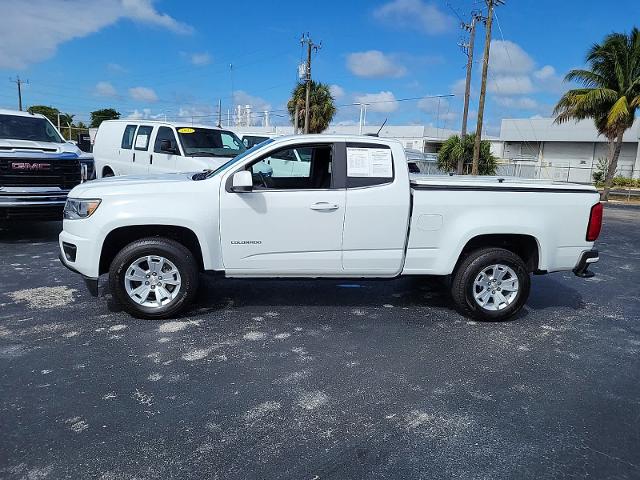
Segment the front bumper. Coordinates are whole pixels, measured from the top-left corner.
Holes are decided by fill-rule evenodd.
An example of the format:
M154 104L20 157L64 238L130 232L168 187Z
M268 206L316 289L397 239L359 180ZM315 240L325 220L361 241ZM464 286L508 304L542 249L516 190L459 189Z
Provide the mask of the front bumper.
M94 296L97 295L97 289L98 279L100 275L99 270L99 260L100 256L101 242L97 242L95 238L88 238L82 235L83 232L87 227L84 220L65 220L63 224L63 229L59 236L59 258L63 265L76 273L81 274L89 290ZM77 234L72 233L68 230L71 230Z
M66 253L64 250L59 253L59 259L62 264L72 272L77 273L81 275L86 286L92 296L97 297L99 294L98 284L99 278L90 277L83 275L79 272L72 266L68 263L65 257Z
M599 254L597 249L591 249L593 250L583 251L576 266L574 267L573 272L576 276L583 278L590 278L596 274L588 270L588 266L599 261Z
M62 220L62 214L69 190L66 190L31 187L27 188L5 187L0 189L0 219L21 219L25 220L32 219L51 219Z

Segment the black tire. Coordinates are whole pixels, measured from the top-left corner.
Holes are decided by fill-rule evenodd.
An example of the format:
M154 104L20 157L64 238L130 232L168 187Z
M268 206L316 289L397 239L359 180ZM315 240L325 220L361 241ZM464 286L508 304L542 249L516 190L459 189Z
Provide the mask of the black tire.
M197 292L199 279L199 271L197 262L192 252L180 243L170 239L158 237L151 237L134 241L125 247L116 255L111 264L109 274L109 284L113 297L122 308L134 317L148 319L164 319L173 317L186 308L192 303ZM136 303L129 295L126 290L124 277L127 269L136 260L147 255L160 256L172 262L179 271L181 282L179 291L173 299L165 305L150 307Z
M114 176L114 173L110 168L106 167L103 171L102 177L105 178Z
M458 310L464 315L483 321L500 321L505 320L519 312L526 302L529 296L531 280L525 264L519 256L510 251L500 248L484 248L472 252L466 257L454 272L451 285L451 294ZM483 308L474 298L475 287L474 283L483 270L494 264L506 265L514 271L518 280L518 290L513 299L507 306L497 310Z

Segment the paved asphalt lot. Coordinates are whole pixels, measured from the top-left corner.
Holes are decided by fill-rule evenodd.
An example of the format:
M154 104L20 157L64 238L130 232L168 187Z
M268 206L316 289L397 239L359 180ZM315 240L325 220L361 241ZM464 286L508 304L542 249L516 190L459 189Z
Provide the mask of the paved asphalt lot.
M61 224L28 224L0 232L0 479L157 479L180 478L211 479L289 478L296 479L424 478L503 479L530 478L640 478L640 208L608 207L595 278L586 281L565 273L534 278L531 299L521 317L506 323L474 323L456 314L438 286L420 279L401 279L388 282L330 281L243 281L207 280L195 310L174 322L139 321L115 310L108 296L95 300L86 292L80 279L57 263L56 236Z

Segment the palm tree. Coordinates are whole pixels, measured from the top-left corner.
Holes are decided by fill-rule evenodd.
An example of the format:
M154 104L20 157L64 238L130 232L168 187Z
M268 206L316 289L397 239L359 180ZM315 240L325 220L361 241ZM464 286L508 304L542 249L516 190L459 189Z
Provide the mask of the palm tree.
M475 140L475 134L468 134L462 137L455 135L448 138L443 144L438 153L437 165L440 170L452 172L457 170L458 161L463 158L467 167L471 165ZM497 159L491 152L490 141L483 140L481 143L479 163L478 167L480 175L491 175L495 174L497 163Z
M310 87L310 118L309 133L320 133L328 127L336 112L334 101L327 84L316 82L312 80ZM287 105L288 111L290 115L292 124L295 124L295 112L297 104L299 110L298 129L304 129L305 109L306 84L301 82L297 84L292 93L292 96Z
M602 200L607 201L616 170L624 133L634 122L636 109L640 106L640 31L634 27L630 34L614 33L606 36L602 43L593 45L586 55L587 69L573 69L565 77L565 81L576 81L584 87L572 89L564 94L555 107L556 123L561 123L573 120L593 119L599 134L604 135L609 142L608 166Z

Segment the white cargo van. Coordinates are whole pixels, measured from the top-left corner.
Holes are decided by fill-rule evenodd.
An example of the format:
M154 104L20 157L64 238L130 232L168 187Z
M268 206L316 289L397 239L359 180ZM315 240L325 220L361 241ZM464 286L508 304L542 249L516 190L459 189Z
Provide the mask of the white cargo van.
M142 120L111 120L102 122L96 135L93 152L98 178L120 175L143 175L157 173L198 171L217 168L246 149L242 141L231 131L209 126Z

